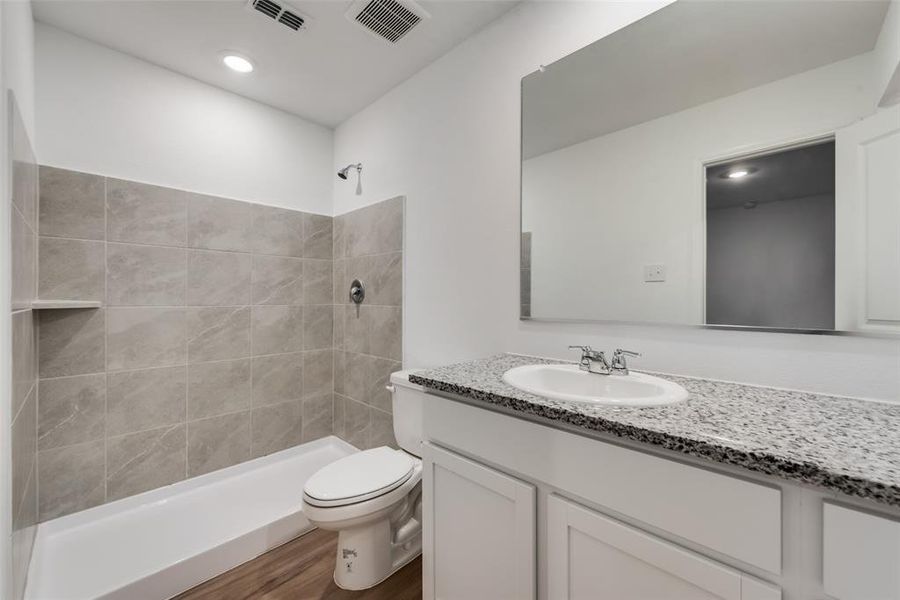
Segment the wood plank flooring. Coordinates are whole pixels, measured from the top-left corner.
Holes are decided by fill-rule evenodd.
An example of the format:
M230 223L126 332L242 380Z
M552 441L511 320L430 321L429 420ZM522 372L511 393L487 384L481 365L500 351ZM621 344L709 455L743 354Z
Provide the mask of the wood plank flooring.
M378 586L357 593L339 589L333 581L333 573L338 533L319 530L314 530L251 561L177 596L176 600L420 600L422 596L422 572L421 557L417 558Z

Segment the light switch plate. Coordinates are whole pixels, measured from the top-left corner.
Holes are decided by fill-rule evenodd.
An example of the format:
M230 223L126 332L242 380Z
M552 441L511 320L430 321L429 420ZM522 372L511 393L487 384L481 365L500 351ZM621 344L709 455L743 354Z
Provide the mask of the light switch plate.
M661 264L644 265L644 282L662 282L666 281L666 272L665 265Z

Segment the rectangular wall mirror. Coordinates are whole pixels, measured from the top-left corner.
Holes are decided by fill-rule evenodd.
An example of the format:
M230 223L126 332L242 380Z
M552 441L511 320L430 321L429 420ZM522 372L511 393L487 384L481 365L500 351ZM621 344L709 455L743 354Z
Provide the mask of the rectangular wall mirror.
M884 23L889 1L840 1L722 2L676 2L522 79L521 316L526 319L659 323L812 332L900 333L900 75Z

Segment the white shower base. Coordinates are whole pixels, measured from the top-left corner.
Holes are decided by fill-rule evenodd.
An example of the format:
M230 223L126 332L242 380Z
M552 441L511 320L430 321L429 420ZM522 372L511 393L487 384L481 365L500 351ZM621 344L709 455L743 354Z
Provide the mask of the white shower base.
M302 491L307 479L321 467L358 450L354 447L332 436L172 485L49 521L39 525L26 591L27 600L77 600L101 598L111 600L164 600L261 554L313 528L301 511Z

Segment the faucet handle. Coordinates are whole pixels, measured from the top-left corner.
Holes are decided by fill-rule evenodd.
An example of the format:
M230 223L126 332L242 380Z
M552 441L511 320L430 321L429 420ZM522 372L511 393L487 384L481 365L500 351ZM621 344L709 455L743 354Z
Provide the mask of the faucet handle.
M627 366L626 357L640 357L642 353L621 349L616 349L613 356L611 364L611 369L616 372L624 375L628 375L629 371Z
M568 349L578 349L585 353L593 351L591 347L587 345L570 345L569 344Z

